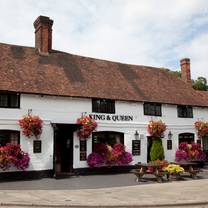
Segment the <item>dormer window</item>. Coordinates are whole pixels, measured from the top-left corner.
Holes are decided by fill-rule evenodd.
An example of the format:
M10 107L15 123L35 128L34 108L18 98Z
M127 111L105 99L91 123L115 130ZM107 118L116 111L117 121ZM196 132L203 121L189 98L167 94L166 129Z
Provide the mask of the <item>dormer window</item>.
M0 108L19 108L20 106L20 95L17 93L16 93L0 92Z
M161 105L162 104L156 103L149 103L145 102L143 106L144 106L144 115L157 116L162 116Z
M106 99L92 99L92 112L99 113L105 113L114 114L115 112L115 102L114 100Z
M178 113L178 117L183 118L193 118L193 110L192 106L180 105L178 105L177 108Z

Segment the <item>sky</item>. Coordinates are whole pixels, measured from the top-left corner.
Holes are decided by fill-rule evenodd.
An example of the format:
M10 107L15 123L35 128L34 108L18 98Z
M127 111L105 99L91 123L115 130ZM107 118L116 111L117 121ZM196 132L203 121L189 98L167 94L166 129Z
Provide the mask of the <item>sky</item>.
M64 51L74 54L132 64L143 65L167 68L174 70L180 70L180 58L191 58L191 75L194 80L201 75L208 79L208 0L0 0L0 42L28 46L34 46L34 30L33 23L39 15L48 16L54 20L53 31L53 49Z

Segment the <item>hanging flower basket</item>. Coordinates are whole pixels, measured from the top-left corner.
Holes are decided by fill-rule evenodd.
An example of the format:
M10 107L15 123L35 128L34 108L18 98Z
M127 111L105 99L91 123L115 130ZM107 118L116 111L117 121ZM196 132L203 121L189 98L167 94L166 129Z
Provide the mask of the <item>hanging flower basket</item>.
M18 121L20 126L23 131L23 135L24 135L29 138L33 136L35 136L37 138L41 135L42 131L42 124L43 122L39 116L36 116L29 115L25 116L21 119Z
M202 138L208 136L208 122L198 121L195 122L195 127L197 131L199 139L200 138Z
M148 125L148 132L150 135L151 136L154 138L162 138L164 135L164 133L166 129L166 124L161 121L162 120L156 121L151 120Z
M82 116L82 117L77 119L77 124L81 125L81 127L77 132L78 137L82 140L84 139L84 140L89 138L89 137L96 128L97 126L97 122L89 116Z

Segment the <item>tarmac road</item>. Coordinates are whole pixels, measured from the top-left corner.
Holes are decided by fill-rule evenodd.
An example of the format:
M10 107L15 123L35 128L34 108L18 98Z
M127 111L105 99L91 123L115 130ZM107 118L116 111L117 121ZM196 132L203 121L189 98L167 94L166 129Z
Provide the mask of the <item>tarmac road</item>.
M39 180L22 181L8 182L0 182L0 190L72 190L89 189L104 188L117 187L130 186L150 184L154 184L156 183L156 179L154 176L150 175L145 176L145 177L142 182L139 182L139 183L135 181L135 176L132 174L129 173L125 174L117 174L111 175L113 174L105 175L94 175L73 177L65 179L60 179L56 180L52 178L46 178ZM208 171L207 169L203 171L205 172L200 173L198 179L208 179ZM192 180L187 174L186 177L182 177L184 181L188 181Z
M96 175L74 177L56 180L51 178L47 178L39 180L6 182L0 182L0 207L5 208L9 208L18 207L22 208L37 207L71 207L82 208L91 206L103 208L106 207L146 207L156 207L199 208L208 208L208 170L204 170L195 181L188 176L183 177L183 181L176 181L160 183L157 183L154 176L148 176L141 182L136 182L133 174Z

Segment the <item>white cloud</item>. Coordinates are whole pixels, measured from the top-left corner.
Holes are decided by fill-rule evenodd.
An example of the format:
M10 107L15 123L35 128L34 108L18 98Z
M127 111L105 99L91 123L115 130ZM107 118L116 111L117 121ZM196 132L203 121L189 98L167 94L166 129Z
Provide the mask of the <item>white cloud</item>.
M207 42L208 38L208 0L156 0L107 0L103 1L97 0L70 0L66 1L62 0L20 0L16 1L10 0L0 0L0 42L5 42L23 45L29 45L34 46L34 29L32 24L36 17L40 15L46 15L54 19L53 34L53 47L56 49L70 52L76 54L129 63L167 67L174 69L179 68L179 59L185 57L190 57L192 65L192 76L195 78L200 75L208 77L208 59L205 57L208 52Z

